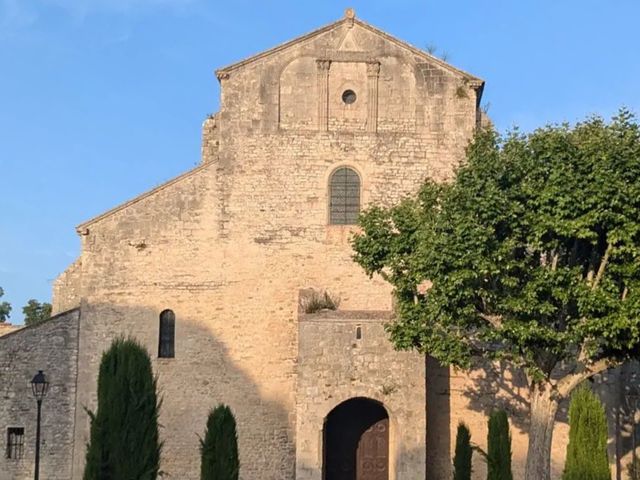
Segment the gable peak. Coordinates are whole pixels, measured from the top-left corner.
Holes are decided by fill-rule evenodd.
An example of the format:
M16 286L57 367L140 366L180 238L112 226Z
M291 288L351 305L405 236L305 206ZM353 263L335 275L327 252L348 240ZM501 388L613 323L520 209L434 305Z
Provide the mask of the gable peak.
M335 29L344 28L345 32L336 45L339 52L362 52L364 48L354 27L357 26L394 44L410 51L419 59L436 64L452 73L473 82L479 88L485 83L481 79L459 69L436 57L365 22L356 18L355 10L350 7L345 9L343 17L332 23L289 41L235 63L216 70L216 75L219 80L228 79L231 71L286 49L293 45L300 44L320 35Z

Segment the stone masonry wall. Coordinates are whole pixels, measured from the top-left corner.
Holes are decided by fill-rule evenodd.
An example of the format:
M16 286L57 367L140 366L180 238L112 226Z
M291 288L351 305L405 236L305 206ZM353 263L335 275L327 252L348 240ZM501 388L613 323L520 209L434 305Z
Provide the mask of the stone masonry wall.
M308 287L328 290L341 298L344 310L390 310L390 288L379 279L370 280L352 260L349 239L356 227L328 225L328 183L331 172L346 164L360 173L363 206L375 202L390 203L416 191L426 177L442 180L450 176L475 128L476 104L474 88L465 84L467 96L456 94L465 75L416 53L361 23L344 20L269 55L219 72L222 88L221 111L203 126L203 164L192 171L79 227L83 250L73 279L79 279L78 293L68 294L62 287L55 292L61 304L77 298L82 303L78 404L93 408L99 357L117 334L136 336L156 357L159 313L168 307L176 313L176 358L153 360L164 398L161 418L164 447L162 469L174 478L196 480L199 473L198 435L203 433L207 412L220 401L229 404L237 416L242 480L293 480L296 461L296 383L298 376L298 290ZM295 61L305 54L315 60L331 58L341 66L329 72L326 129L318 129L318 90L301 90ZM359 98L350 110L341 109L341 85L351 82ZM88 435L87 417L77 410L75 445L84 445ZM375 104L374 85L369 80L363 93L362 61L368 64L365 75L373 75L379 62L378 96ZM75 455L73 480L81 479L83 457ZM280 92L288 92L289 100L280 102ZM407 407L399 403L392 408L400 411ZM291 63L291 75L282 75ZM402 111L402 121L392 121Z
M394 351L384 330L384 323L390 319L390 312L323 312L301 316L299 327L299 340L297 398L297 453L296 480L322 480L323 430L325 419L332 409L350 398L364 397L381 402L389 414L390 427L389 452L390 480L425 479L426 420L425 357L416 353ZM358 327L361 333L360 339L355 335Z
M211 115L203 122L202 131L201 159L202 163L206 163L217 160L219 147L219 131L217 117L216 115Z
M48 393L42 404L41 453L40 477L49 480L70 480L74 440L73 430L75 407L77 354L78 350L78 331L80 311L76 309L60 314L41 324L25 328L0 338L0 480L31 480L33 476L36 422L37 414L36 402L32 393L30 382L38 370L43 370L50 384ZM22 459L6 459L7 431L8 427L24 427L24 450Z
M56 279L54 283L53 290L52 312L54 315L80 306L81 272L81 263L79 258L74 262L60 275Z

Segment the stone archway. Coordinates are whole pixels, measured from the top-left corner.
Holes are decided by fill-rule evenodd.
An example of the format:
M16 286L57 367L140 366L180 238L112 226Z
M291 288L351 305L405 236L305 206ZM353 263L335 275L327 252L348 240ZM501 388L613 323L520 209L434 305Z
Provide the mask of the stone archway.
M327 416L325 420L323 434L323 480L389 480L389 417L387 411L381 403L367 398L352 398L336 406Z

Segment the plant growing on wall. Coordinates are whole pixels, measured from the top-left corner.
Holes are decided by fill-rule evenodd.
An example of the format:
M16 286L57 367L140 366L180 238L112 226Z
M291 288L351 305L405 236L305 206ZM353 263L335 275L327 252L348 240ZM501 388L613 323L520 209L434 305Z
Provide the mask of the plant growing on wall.
M513 480L511 465L512 454L511 449L511 438L508 419L506 412L502 410L492 412L489 420L488 433L487 468L488 469L487 480Z
M570 428L565 467L561 480L610 480L611 475L607 453L607 425L604 407L597 396L586 386L580 386L572 395L569 410L569 424Z
M457 429L455 452L453 463L454 472L453 476L453 480L471 480L472 466L472 458L473 450L471 444L471 435L468 427L462 422L460 422Z
M151 362L146 349L133 340L120 338L114 341L109 349L103 354L99 370L98 385L98 406L95 412L88 412L91 419L90 439L87 448L83 480L117 480L121 479L154 480L158 477L161 446L158 434L158 415L160 406L157 394L157 382L152 373Z
M220 405L211 411L208 417L204 439L201 439L201 480L237 480L239 473L239 465L237 441L236 424L234 417L229 407L225 405Z
M390 207L374 206L361 216L362 232L354 237L355 259L369 275L379 274L394 286L398 316L387 328L396 347L428 353L443 363L469 369L480 359L500 360L527 375L530 403L530 428L525 480L549 480L552 433L559 401L568 396L581 381L639 354L640 342L640 129L633 115L623 110L609 124L596 116L573 126L547 126L527 135L513 132L503 137L490 130L478 132L452 181L442 185L427 180L417 196Z
M318 292L314 290L302 300L302 307L305 313L309 314L318 312L324 310L337 310L340 303L340 298L329 293L328 291Z

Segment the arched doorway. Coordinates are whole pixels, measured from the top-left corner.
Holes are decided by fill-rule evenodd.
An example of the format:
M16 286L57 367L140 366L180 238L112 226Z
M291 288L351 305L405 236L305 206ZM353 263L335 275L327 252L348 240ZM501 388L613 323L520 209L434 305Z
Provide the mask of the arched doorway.
M353 398L342 403L333 409L326 417L323 434L324 466L323 464L324 480L389 480L389 418L386 410L381 403L367 398Z

